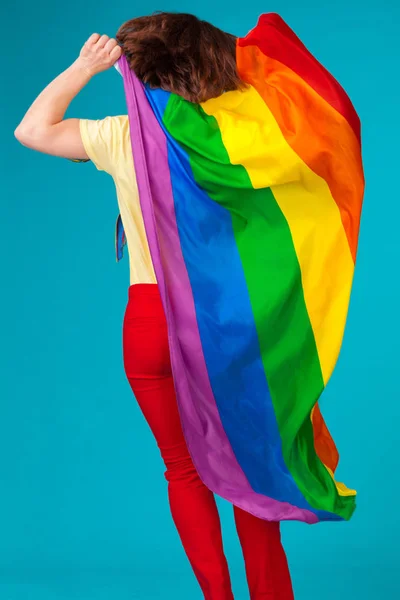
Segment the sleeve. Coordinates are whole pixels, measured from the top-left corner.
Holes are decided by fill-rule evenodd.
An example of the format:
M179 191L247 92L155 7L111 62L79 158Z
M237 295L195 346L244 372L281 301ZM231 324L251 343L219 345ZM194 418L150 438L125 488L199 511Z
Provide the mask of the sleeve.
M99 170L106 172L113 176L123 150L123 146L122 142L125 134L126 117L107 117L101 120L94 120L80 119L80 131L83 144L86 152L89 158Z

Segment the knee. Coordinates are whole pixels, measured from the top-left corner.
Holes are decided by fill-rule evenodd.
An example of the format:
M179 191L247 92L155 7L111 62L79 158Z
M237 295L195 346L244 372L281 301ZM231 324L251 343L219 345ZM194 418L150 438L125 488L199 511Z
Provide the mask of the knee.
M202 484L196 469L190 456L186 451L185 453L172 455L165 457L164 458L166 469L164 476L169 483L188 485L193 485Z

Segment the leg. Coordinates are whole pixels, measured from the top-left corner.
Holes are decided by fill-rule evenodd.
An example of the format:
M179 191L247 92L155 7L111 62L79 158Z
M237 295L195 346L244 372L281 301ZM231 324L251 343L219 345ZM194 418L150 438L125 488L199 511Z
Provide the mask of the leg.
M233 600L227 563L223 549L220 521L214 497L199 478L187 449L182 430L176 400L169 358L166 324L159 296L150 293L149 287L149 295L142 298L139 294L129 301L124 322L124 354L125 370L133 391L146 420L156 440L166 467L165 476L168 482L168 494L172 516L186 553L203 592L205 600Z
M290 575L286 556L281 542L280 529L280 523L266 521L258 518L237 507L234 507L235 520L244 558L251 600L294 600Z

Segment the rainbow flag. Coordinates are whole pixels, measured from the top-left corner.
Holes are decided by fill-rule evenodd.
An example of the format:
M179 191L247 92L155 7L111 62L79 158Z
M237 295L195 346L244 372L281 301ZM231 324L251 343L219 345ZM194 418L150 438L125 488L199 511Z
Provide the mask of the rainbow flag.
M127 101L136 174L148 240L166 314L174 381L184 434L195 465L202 480L213 492L259 517L270 520L297 520L309 523L350 519L355 507L355 492L334 479L339 456L317 404L334 368L343 337L353 277L364 185L361 156L359 119L345 91L315 59L278 15L263 15L254 30L237 42L237 63L241 77L249 86L243 91L230 92L197 106L175 95L143 86L130 70L124 56L120 61Z

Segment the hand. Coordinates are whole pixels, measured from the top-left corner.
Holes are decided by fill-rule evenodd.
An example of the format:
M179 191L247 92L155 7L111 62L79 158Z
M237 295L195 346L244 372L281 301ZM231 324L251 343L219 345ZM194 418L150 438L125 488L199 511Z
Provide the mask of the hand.
M106 35L92 34L84 45L80 53L77 63L91 76L111 68L120 57L122 53L122 51L116 40L110 38Z

